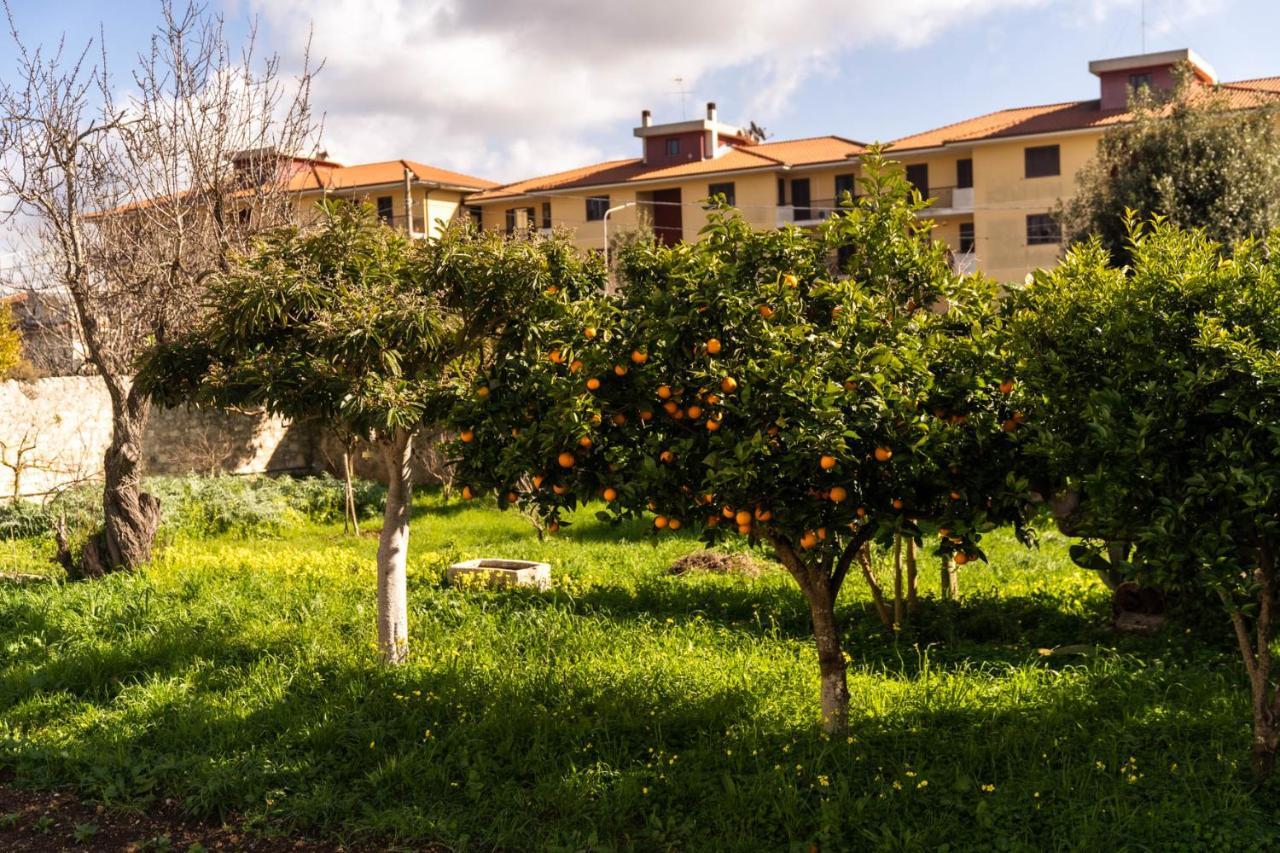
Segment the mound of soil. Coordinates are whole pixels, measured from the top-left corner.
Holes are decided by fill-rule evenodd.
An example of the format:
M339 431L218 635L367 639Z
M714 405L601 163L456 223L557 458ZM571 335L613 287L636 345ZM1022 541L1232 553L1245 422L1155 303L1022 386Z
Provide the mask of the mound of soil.
M734 574L749 577L757 577L763 572L760 564L749 555L742 553L729 553L712 549L706 549L693 552L679 559L667 569L669 575L681 575L691 572L703 572L719 574Z

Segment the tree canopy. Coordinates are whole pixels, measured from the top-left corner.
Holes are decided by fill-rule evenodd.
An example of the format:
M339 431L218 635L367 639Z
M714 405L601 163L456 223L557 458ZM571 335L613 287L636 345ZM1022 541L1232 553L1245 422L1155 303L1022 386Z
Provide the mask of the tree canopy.
M1134 121L1110 127L1101 138L1095 159L1078 174L1075 195L1058 208L1065 238L1076 243L1097 235L1118 264L1128 260L1127 211L1133 211L1143 220L1157 215L1182 228L1203 228L1211 239L1226 244L1251 236L1261 236L1280 223L1280 105L1266 98L1241 109L1224 95L1182 74L1174 91L1160 95L1141 89L1133 101Z

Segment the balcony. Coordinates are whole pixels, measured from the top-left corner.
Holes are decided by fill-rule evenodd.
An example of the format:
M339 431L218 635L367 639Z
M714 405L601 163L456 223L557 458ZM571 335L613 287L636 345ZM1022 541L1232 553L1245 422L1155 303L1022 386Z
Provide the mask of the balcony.
M926 197L932 202L926 210L926 215L932 217L936 216L973 213L974 207L974 192L972 187L952 187L944 186L938 187L930 186L927 190Z
M379 215L379 221L399 231L406 231L406 224L409 220L404 214L397 215ZM412 226L409 230L410 236L419 237L427 237L426 219L421 215L414 215L412 219Z
M778 205L776 220L778 228L787 224L804 225L813 225L825 220L840 209L839 201L835 199L816 199L803 206L792 205Z

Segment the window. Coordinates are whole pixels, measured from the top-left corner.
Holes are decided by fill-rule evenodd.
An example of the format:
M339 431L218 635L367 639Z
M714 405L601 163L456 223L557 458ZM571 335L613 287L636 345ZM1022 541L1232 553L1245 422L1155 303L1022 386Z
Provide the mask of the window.
M915 164L906 166L906 180L915 187L923 197L929 197L929 185L928 164Z
M542 202L541 207L541 227L544 229L552 229L552 223L551 202Z
M505 210L505 229L507 234L511 234L515 232L516 228L516 218L517 210L513 208Z
M537 228L536 209L532 207L524 208L524 227L527 229L532 229Z
M835 200L838 204L844 199L844 195L847 193L852 197L856 195L855 182L855 177L853 174L835 175Z
M393 216L393 200L391 196L381 196L376 199L377 216L385 223L391 223Z
M778 178L777 183L777 205L782 206L786 205L786 181L782 178Z
M595 196L587 198L586 203L586 217L587 221L600 221L604 219L606 213L610 206L609 201L609 196L606 195L602 196Z
M467 212L475 228L478 230L483 230L483 209L478 206L468 206Z
M973 166L972 159L966 158L957 160L956 165L956 188L973 188Z
M959 224L959 239L958 252L962 254L974 253L975 249L975 236L974 223L969 222Z
M666 154L669 156L677 156L680 152L680 138L670 138L666 140Z
M723 196L724 200L728 205L732 206L736 204L735 185L733 182L724 182L722 183L713 183L708 185L708 198L713 200L718 196Z
M1025 178L1033 178L1051 176L1056 176L1060 174L1060 149L1058 145L1030 147L1025 149Z
M1057 244L1061 242L1061 235L1060 224L1049 214L1031 214L1026 217L1026 239L1027 245L1034 245Z
M792 203L794 207L794 220L799 221L812 219L814 214L810 206L810 179L793 179L790 183L790 188Z
M1135 92L1144 87L1150 89L1152 86L1152 77L1150 73L1137 73L1129 75L1129 88Z

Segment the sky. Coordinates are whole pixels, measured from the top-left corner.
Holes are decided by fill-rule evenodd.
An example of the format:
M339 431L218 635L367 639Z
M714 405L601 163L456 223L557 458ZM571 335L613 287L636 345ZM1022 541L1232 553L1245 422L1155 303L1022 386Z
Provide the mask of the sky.
M653 109L655 123L698 117L709 99L717 102L721 121L759 123L776 139L835 134L862 141L888 140L1001 108L1097 97L1097 85L1086 66L1093 59L1133 54L1148 51L1192 47L1214 66L1224 82L1280 74L1274 35L1280 31L1278 0L1020 0L386 0L205 0L226 16L231 35L242 39L256 20L260 46L279 54L286 69L299 68L309 32L312 58L325 62L314 83L314 105L324 116L323 148L344 164L406 158L503 182L639 153L632 131L643 108ZM157 3L150 0L9 0L17 27L28 42L81 44L101 38L124 87L129 61L145 47L157 21ZM13 67L13 45L0 38L0 78Z

